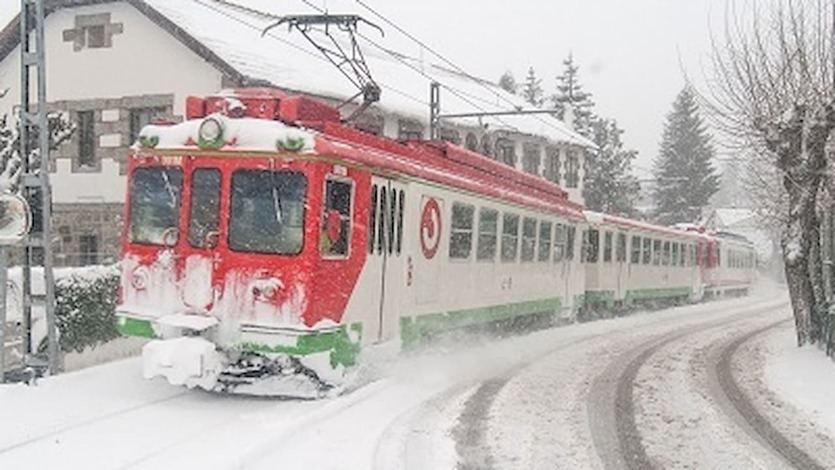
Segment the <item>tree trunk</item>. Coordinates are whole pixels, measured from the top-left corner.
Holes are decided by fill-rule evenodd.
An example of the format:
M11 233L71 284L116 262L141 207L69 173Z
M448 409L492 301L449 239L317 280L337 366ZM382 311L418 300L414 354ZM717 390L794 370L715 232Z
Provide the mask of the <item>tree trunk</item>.
M792 118L781 125L774 135L779 137L769 142L770 149L778 155L777 165L783 174L783 184L788 197L788 218L782 238L786 276L796 323L798 345L817 342L824 337L823 331L825 324L823 313L827 305L824 286L820 247L820 222L817 216L817 203L826 164L826 143L835 123L835 110L829 103L816 109L800 105L795 107Z
M809 245L807 240L802 240L802 228L803 224L799 216L790 214L789 228L784 235L782 242L786 280L789 291L795 323L797 343L799 347L808 343L810 337L812 300L814 295L809 273L808 258ZM791 230L792 226L797 230Z
M810 245L808 262L809 278L812 288L812 306L810 312L810 320L809 341L813 344L818 344L823 338L823 328L825 321L825 310L827 303L825 293L823 273L823 263L821 251L820 234L820 222L815 209L813 222L811 224L811 229L807 234Z

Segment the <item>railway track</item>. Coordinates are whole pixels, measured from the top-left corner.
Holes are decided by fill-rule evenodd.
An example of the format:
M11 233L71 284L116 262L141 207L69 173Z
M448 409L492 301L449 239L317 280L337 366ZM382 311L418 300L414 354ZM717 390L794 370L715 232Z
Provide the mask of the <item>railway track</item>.
M589 420L596 450L605 469L641 469L658 468L662 465L649 454L645 445L636 419L639 412L636 408L636 386L639 373L659 351L675 342L716 329L728 328L780 308L780 305L753 309L747 313L693 327L682 328L645 341L630 350L609 365L604 372L595 379L589 395ZM707 362L708 380L714 383L712 399L730 416L735 425L742 426L747 434L752 436L768 452L778 455L789 468L816 470L826 468L817 462L776 428L763 413L759 411L740 386L732 371L731 363L741 346L759 335L779 326L788 320L781 320L733 336L730 340L720 341L718 347L713 348Z

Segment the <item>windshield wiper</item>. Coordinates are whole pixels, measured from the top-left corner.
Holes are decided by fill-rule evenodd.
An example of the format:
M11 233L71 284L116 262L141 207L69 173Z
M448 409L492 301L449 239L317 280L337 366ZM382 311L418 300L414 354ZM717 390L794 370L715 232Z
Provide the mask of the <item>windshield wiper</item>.
M282 223L281 197L280 194L275 177L273 177L272 186L272 194L275 216L278 223Z
M162 174L166 187L168 193L170 198L170 204L169 204L172 208L176 207L176 197L168 176L167 171L163 169Z

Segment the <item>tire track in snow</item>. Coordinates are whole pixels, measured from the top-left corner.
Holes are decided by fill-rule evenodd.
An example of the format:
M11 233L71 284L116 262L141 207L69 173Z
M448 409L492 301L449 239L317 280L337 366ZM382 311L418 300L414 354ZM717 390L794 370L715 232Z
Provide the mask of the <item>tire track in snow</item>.
M493 456L486 438L490 411L493 404L498 395L511 379L524 372L526 368L537 361L533 360L522 364L508 374L484 381L479 387L466 401L457 423L452 432L459 459L458 470L482 470L494 468ZM590 341L611 335L607 332L576 339L546 351L543 355L551 355Z
M640 434L637 428L634 403L634 386L639 371L654 354L672 342L711 329L742 321L783 307L786 303L782 302L778 304L744 310L730 317L700 325L683 327L644 342L621 355L619 359L613 362L593 381L589 396L589 421L595 448L605 468L614 469L644 470L658 467L649 457L642 443Z
M456 450L460 459L457 470L472 470L493 468L493 457L486 441L487 425L490 409L497 395L508 382L511 377L502 377L485 381L479 387L467 400L464 405L464 409L460 415L458 423L452 431L456 446Z
M712 358L711 371L711 379L714 383L714 389L718 389L724 396L717 397L719 404L733 415L734 421L765 446L773 450L794 468L806 470L822 470L826 468L797 446L774 426L756 407L752 401L742 389L732 370L732 360L742 345L760 335L780 326L791 320L782 320L736 337L723 344Z
M459 457L458 470L489 469L494 467L494 457L490 446L487 442L487 428L490 420L489 416L493 403L504 387L515 377L521 374L539 359L535 359L520 364L508 373L482 382L476 390L464 403L464 407L452 432L456 450ZM605 337L611 337L615 332L610 331L602 333L589 335L572 340L544 352L542 356L548 356L591 341ZM681 320L677 317L668 317L650 324L655 327L670 324L675 324ZM774 301L766 301L768 305L772 306ZM757 307L761 307L763 303L757 303ZM723 319L720 323L728 321Z

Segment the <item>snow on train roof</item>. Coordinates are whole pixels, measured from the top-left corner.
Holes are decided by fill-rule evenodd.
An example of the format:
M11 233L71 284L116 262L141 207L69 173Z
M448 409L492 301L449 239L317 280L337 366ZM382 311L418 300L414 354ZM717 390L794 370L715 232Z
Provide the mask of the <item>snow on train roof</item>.
M158 149L196 149L200 140L199 131L200 127L206 120L213 119L223 124L222 138L226 148L242 151L276 152L280 142L291 140L298 143L297 152L308 152L313 151L315 144L315 137L313 133L300 128L290 126L278 121L250 118L231 118L218 114L213 114L204 119L192 120L172 125L149 125L144 127L140 133L138 145L152 147ZM152 144L139 144L142 142L152 142Z
M262 39L261 32L275 20L253 15L219 3L188 0L174 2L167 0L144 0L247 77L263 80L286 89L341 99L346 99L356 94L356 90L346 78L299 34L288 32L286 28L276 28ZM461 97L446 89L442 90L442 108L445 114L478 111L468 100L489 111L505 111L512 107L526 108L524 100L503 90L495 84L458 73L399 54L398 58L364 41L363 50L372 74L383 90L379 106L385 110L423 121L427 119L429 110L428 99L430 80L419 71L454 89ZM553 141L593 147L592 142L573 131L560 120L545 116L523 115L497 118L462 118L452 120L458 124L468 126L488 125L493 129L501 129L541 136ZM273 2L245 0L240 3L278 13L312 13L309 7L298 1L283 3L279 11ZM382 38L375 37L374 41L384 46Z

